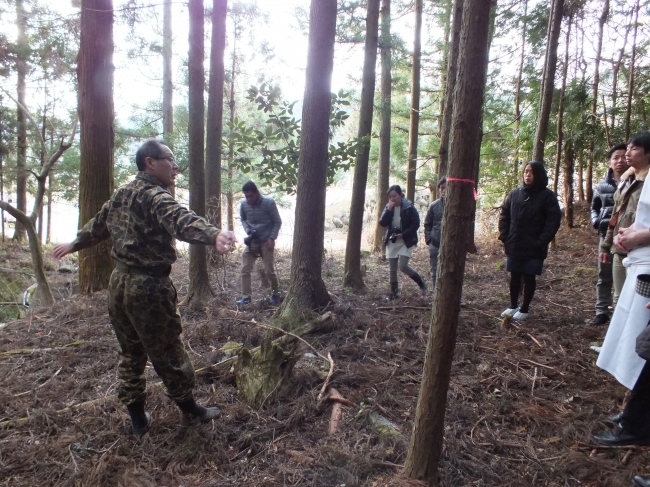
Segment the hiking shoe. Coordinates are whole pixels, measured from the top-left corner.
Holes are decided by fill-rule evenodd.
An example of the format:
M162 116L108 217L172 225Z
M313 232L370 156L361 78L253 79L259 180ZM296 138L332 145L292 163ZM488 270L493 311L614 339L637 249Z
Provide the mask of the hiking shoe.
M513 315L513 319L520 321L523 321L527 319L529 315L529 313L524 313L520 311L518 311Z
M151 423L151 414L148 412L144 412L146 421L145 423L137 423L132 421L132 425L131 430L134 435L140 438L145 435L148 431Z
M519 308L517 307L513 308L508 308L502 312L500 316L501 318L512 317L519 311Z
M239 305L244 305L252 303L251 302L251 298L249 297L243 297L235 302Z
M276 294L272 294L269 299L270 303L273 305L275 305L280 304L281 300L281 298L280 296Z
M610 319L608 315L604 314L597 314L590 322L589 320L589 325L592 326L600 326L604 325L608 323Z

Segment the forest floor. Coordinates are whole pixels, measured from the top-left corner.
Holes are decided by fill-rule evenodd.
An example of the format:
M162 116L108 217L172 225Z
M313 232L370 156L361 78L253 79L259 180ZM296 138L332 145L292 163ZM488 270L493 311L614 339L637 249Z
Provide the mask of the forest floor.
M413 282L401 278L401 298L388 302L387 264L374 256L364 258L369 293L355 296L341 286L343 255L326 252L322 273L334 301L326 328L304 338L324 356L330 351L337 368L331 384L352 404L344 407L338 431L328 436L332 402L316 400L329 366L313 354L304 355L295 368L295 385L288 396L255 411L240 401L231 370L211 367L225 357L220 349L228 340L256 346L266 331L250 321L269 324L275 311L258 292L252 305L238 311L234 303L239 294L239 254L228 257L224 270L213 272L220 289L204 313L182 308L185 345L198 372L195 392L199 403L220 405L223 416L210 424L179 427L180 414L165 395L151 366L147 370L149 396L147 405L153 416L150 432L139 440L130 434L127 411L116 399L117 344L107 316L105 291L87 296L74 295L46 309L35 309L0 329L0 486L366 486L371 487L424 485L400 477L415 412L431 315L432 292L422 296ZM468 256L463 299L446 416L441 478L444 486L631 486L633 474L649 472L650 449L637 447L608 448L595 445L591 436L609 426L603 419L621 409L627 390L595 366L596 354L589 347L603 338L607 327L591 327L586 322L594 316L597 236L582 217L582 227L560 231L541 277L529 320L504 329L498 316L508 304L506 263L495 234L478 243L479 253ZM402 434L383 439L370 425L379 415L395 424ZM187 288L187 257L183 256L172 272L181 300ZM428 275L428 254L423 245L414 252L414 267ZM285 289L289 277L290 255L281 252L277 265ZM60 275L57 296L64 295L69 275Z

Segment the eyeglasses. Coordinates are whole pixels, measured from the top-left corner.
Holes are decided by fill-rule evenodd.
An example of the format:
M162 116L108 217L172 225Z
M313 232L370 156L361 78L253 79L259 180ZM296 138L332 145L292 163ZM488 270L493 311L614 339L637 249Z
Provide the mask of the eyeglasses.
M163 159L173 163L176 163L176 160L174 156L172 155L169 155L165 156L155 157L155 159L159 159L159 160Z

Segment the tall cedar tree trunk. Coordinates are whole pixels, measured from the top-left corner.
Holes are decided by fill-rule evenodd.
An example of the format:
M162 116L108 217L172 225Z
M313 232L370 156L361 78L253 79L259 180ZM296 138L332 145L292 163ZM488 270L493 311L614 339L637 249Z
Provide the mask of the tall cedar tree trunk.
M112 0L82 0L81 9L81 35L77 69L79 86L80 150L81 164L79 182L80 193L79 202L79 221L80 227L96 215L105 201L109 199L113 191L114 144L113 65L113 9ZM81 293L90 293L106 288L113 268L113 262L110 257L111 241L107 240L93 247L79 252L79 284Z
M593 173L596 127L598 120L597 110L598 102L599 80L599 72L600 60L602 49L604 26L607 21L609 14L609 0L604 0L602 13L599 19L599 30L596 49L594 70L592 92L590 130L591 133L589 138L587 167L586 176L586 200L591 202L593 198Z
M375 218L375 227L373 243L373 252L383 252L384 246L383 240L385 231L379 224L381 214L387 202L387 192L389 185L390 157L391 117L391 96L392 88L391 65L391 56L392 42L390 32L390 6L391 0L381 0L381 37L380 41L381 67L380 97L381 99L379 141L379 152Z
M565 42L565 52L562 76L562 81L559 95L559 99L557 119L557 145L555 166L553 186L553 191L557 194L558 189L559 175L561 166L563 142L563 117L565 96L569 57L570 37L572 22L572 14L569 17Z
M359 119L358 137L367 139L362 149L357 155L355 167L348 231L346 245L344 272L344 285L351 287L357 291L364 291L366 287L361 273L361 245L370 149L373 115L373 105L375 90L376 67L378 40L378 27L380 0L368 0L366 24L366 33L361 102Z
M209 87L209 94L207 118L206 147L206 165L205 170L206 176L207 218L214 225L221 228L221 150L224 82L224 59L226 31L227 0L213 0Z
M616 110L618 95L618 75L623 62L625 52L627 45L630 30L632 26L632 17L634 13L634 9L630 13L630 21L627 23L622 47L621 47L617 61L613 63L612 72L612 92L611 96L612 104L611 102L610 122L609 126L613 129L615 128ZM612 141L609 145L613 145L616 143Z
M325 206L329 135L329 117L331 109L331 81L333 65L337 7L337 0L312 0L311 4L308 53L305 90L303 105L295 219L291 272L291 284L280 312L286 317L305 309L312 310L323 307L331 301L321 275L324 239Z
M584 180L584 170L583 165L582 150L578 156L577 175L577 181L578 201L583 202L585 201Z
M484 0L465 0L462 22L463 27L459 45L458 72L454 94L454 104L447 199L443 220L443 232L436 289L421 386L415 417L414 426L404 470L406 476L413 479L425 480L434 485L439 483L438 471L443 441L445 410L455 343L467 248L471 244L470 229L475 211L475 201L473 197L473 185L452 179L472 179L479 152L480 125L488 61L488 38L491 2Z
M452 118L453 114L453 98L457 75L457 69L463 8L465 0L454 0L453 9L453 16L451 28L451 36L447 72L447 83L445 87L444 98L444 108L442 116L442 125L440 133L439 158L439 178L446 176L448 171L448 166L449 144Z
M421 41L422 19L423 0L415 0L415 15L414 44L412 62L411 108L410 115L408 159L406 190L406 197L411 201L415 202L415 192L417 161L420 107L420 83L421 61Z
M24 213L26 212L27 177L26 168L27 144L27 121L25 112L19 106L17 109L17 153L16 200L17 208ZM25 35L27 16L24 7L23 0L16 0L17 47L21 50L16 59L17 81L17 93L18 103L26 108L26 87L27 59L29 48ZM26 234L26 228L16 219L13 240L24 241Z
M573 175L574 177L574 152L571 140L566 142L564 152L564 170L563 195L565 210L565 220L568 229L573 228L574 224L573 214L574 202Z
M235 169L234 166L234 145L231 141L230 146L228 160L228 190L226 194L227 206L227 218L228 230L234 231L234 195L232 187ZM232 43L233 48L232 53L232 61L230 81L229 118L231 125L234 123L236 107L235 94L235 85L237 53L236 48L236 44L239 37L238 23L235 21Z
M439 65L440 79L439 113L437 118L438 122L437 134L440 141L444 108L445 106L444 94L446 90L447 82L447 73L449 58L451 23L452 0L444 0L444 11L442 19L443 25L443 37L442 58ZM438 198L438 191L437 184L440 178L439 174L440 170L440 162L439 157L433 157L433 169L434 179L429 182L430 202Z
M552 0L551 12L549 18L545 62L543 70L543 76L538 115L534 140L533 159L542 162L544 161L544 151L548 128L552 102L554 86L554 82L557 60L557 52L563 12L564 0Z
M509 191L518 185L519 177L519 162L521 111L520 108L522 94L521 89L523 70L525 59L525 53L527 30L527 12L528 0L524 0L524 7L522 31L521 43L520 58L515 94L515 150L513 160L513 171L511 180L508 186Z
M189 85L188 103L189 119L188 127L189 143L188 151L189 161L189 206L198 216L205 216L204 140L205 129L204 118L204 9L203 0L190 0L188 5L190 30L189 37L188 77ZM189 245L189 265L190 281L187 300L194 309L204 307L212 296L207 269L207 248L203 245Z
M164 0L163 23L163 47L162 51L163 63L163 94L162 98L163 132L163 136L167 143L171 146L171 137L174 131L173 108L173 89L172 66L172 57L173 53L172 48L172 11L171 0ZM175 186L168 189L175 195Z
M634 30L633 37L632 50L629 73L626 113L624 128L625 126L625 141L629 140L630 135L631 113L631 109L634 86L636 51L636 45L638 26L639 4L639 0L637 0L635 7Z

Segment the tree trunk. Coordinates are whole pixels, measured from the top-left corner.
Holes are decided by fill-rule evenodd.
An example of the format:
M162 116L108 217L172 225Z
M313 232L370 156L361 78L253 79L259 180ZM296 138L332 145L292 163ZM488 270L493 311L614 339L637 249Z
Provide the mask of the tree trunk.
M549 18L545 62L543 72L543 77L540 98L539 109L534 141L533 159L542 162L544 161L544 153L545 143L547 135L554 88L554 82L557 60L557 52L563 12L564 0L552 0L551 12Z
M51 244L52 219L52 207L53 185L53 178L54 178L53 174L49 174L48 177L47 202L47 219L48 223L46 237L46 244Z
M555 166L553 190L557 195L558 188L559 176L562 158L563 136L563 120L564 104L569 57L570 37L572 22L572 15L570 15L568 23L565 41L565 52L562 76L562 80L559 97L557 120L557 146Z
M373 116L373 104L375 91L376 67L378 40L378 25L380 0L369 0L367 9L365 50L361 100L359 120L358 137L367 139L364 144L356 159L346 247L344 271L344 286L349 286L358 292L365 291L366 286L363 280L361 269L361 245L367 180Z
M442 116L442 125L440 133L439 160L439 178L446 176L448 169L449 142L450 138L451 124L453 113L453 99L457 73L457 69L459 50L463 6L465 0L454 0L453 7L453 18L451 28L451 36L448 62L447 69L447 81L444 94L444 108Z
M78 58L79 110L81 142L80 147L81 165L79 183L80 192L79 203L79 223L80 227L93 218L113 192L114 140L113 67L113 9L112 0L82 0L81 9L81 32L80 49ZM110 257L111 245L110 241L105 241L97 245L79 252L79 285L81 293L90 293L106 288L113 268L113 263Z
M172 35L172 17L171 0L164 0L163 23L163 47L162 51L163 63L163 85L162 104L163 126L163 137L171 149L173 150L172 138L174 125L173 114L173 89L172 66L172 59L173 51L172 46L173 42ZM176 193L174 185L169 189L174 197Z
M385 230L379 224L381 214L387 202L387 192L389 185L390 157L391 111L391 93L392 89L391 66L391 54L392 42L390 32L390 6L391 0L381 0L381 37L380 41L381 67L380 95L381 99L381 115L379 135L379 150L378 171L375 216L375 227L373 245L373 252L383 252L384 246L383 240Z
M510 190L517 186L520 178L519 175L519 163L520 135L521 113L520 109L521 99L521 88L525 55L525 51L527 31L527 12L528 0L524 0L524 6L523 21L521 41L520 59L515 94L515 150L513 160L513 170L511 182L508 186L508 190Z
M420 82L421 60L421 41L422 19L423 0L415 0L415 17L414 44L412 62L411 108L410 113L409 141L407 170L406 193L406 198L413 202L415 201L415 192L417 161L418 147L420 104Z
M612 104L610 114L610 122L609 126L613 129L615 128L616 111L616 107L618 96L618 75L623 62L623 59L628 40L629 34L632 24L632 15L635 13L633 9L630 14L630 22L627 24L622 47L621 47L617 61L613 64L612 71ZM609 144L613 146L613 143Z
M625 141L629 140L630 136L631 110L632 101L634 86L635 67L636 55L636 45L638 26L639 4L639 0L637 0L635 7L634 30L633 37L632 50L629 73L627 99L626 114L624 128L625 126Z
M228 173L228 189L226 194L227 206L227 216L228 230L234 231L234 195L232 187L235 169L234 166L234 145L231 141L229 149L228 166L227 175ZM235 83L237 62L237 56L236 45L239 35L238 23L235 23L232 44L233 48L232 53L232 61L230 81L229 118L231 125L234 123L236 109L235 90Z
M451 152L443 226L445 230L442 237L437 284L435 291L432 320L428 340L421 386L415 417L414 426L404 470L406 476L413 479L425 480L434 485L439 484L438 470L442 448L444 428L444 417L456 336L467 248L470 244L470 229L475 211L474 186L458 179L472 179L479 152L480 120L482 110L488 60L488 38L491 2L483 0L465 0L462 21L463 28L459 50L458 75L454 92L454 111L452 123Z
M574 224L573 218L574 196L573 184L574 162L574 153L571 141L567 141L564 153L564 171L563 192L565 211L565 221L568 229L573 228Z
M609 14L609 0L604 0L602 13L599 19L599 30L596 49L594 70L592 92L590 130L591 134L589 139L586 178L586 197L587 201L591 202L593 198L593 173L594 155L596 131L595 129L598 122L597 108L598 102L599 80L599 72L600 60L602 49L604 26L607 21Z
M189 92L188 97L188 110L189 114L188 127L189 142L188 147L189 169L189 206L198 216L205 216L205 205L204 138L205 133L204 112L204 12L203 0L190 0L188 6L190 23L188 69ZM189 269L190 279L187 301L194 309L205 307L212 296L207 268L207 250L205 245L189 245Z
M578 197L578 201L583 202L585 201L584 183L583 160L581 151L578 158L577 173L577 183Z
M206 140L206 178L207 216L209 221L214 225L221 228L221 152L224 82L224 60L226 28L227 0L213 0L212 19L212 29L210 63L209 92Z
M19 106L17 109L17 148L16 203L19 211L26 213L27 177L26 168L27 146L27 120L25 111ZM24 8L23 0L16 0L16 11L17 45L19 52L16 58L17 84L17 97L19 105L26 108L26 89L27 59L29 48L25 34L27 18L27 14ZM16 219L13 240L24 241L26 234L26 230L20 221Z
M291 271L291 284L280 311L284 317L290 319L302 310L312 310L325 306L331 301L321 275L324 240L326 177L328 161L329 129L329 118L331 107L331 83L336 25L337 0L312 0L311 5L308 54L304 100L303 105L296 206Z

